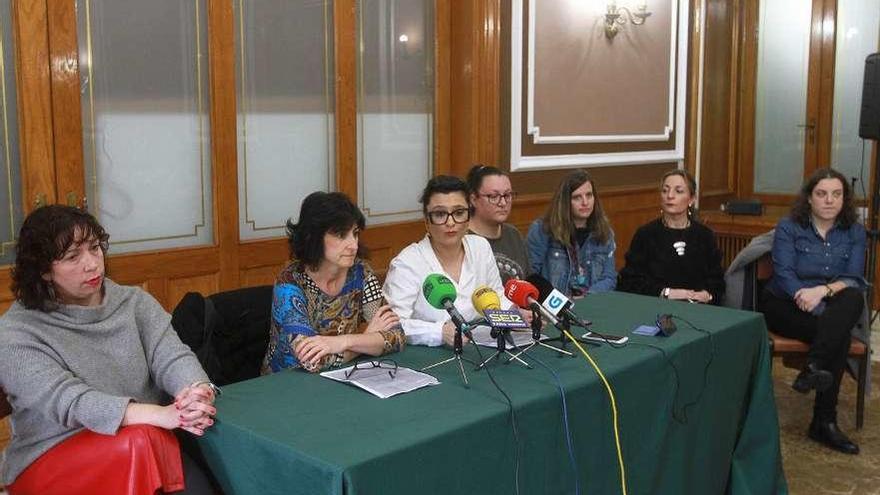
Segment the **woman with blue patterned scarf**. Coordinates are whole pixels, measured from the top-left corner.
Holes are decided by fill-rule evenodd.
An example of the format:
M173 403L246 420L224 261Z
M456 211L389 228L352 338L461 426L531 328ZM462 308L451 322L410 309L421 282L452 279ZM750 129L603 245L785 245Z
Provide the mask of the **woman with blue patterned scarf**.
M287 223L288 238L293 260L279 274L274 287L269 343L262 369L263 374L300 367L313 372L342 364L361 354L376 356L401 350L405 345L405 337L398 317L385 302L379 280L364 260L365 250L358 239L365 225L364 215L344 194L316 192L304 198L298 224Z

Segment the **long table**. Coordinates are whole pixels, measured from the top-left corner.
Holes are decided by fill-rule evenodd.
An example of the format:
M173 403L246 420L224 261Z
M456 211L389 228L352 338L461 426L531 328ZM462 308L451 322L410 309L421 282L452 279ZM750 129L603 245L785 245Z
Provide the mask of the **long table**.
M442 384L383 400L353 387L295 369L230 385L217 402L217 422L198 442L226 494L515 494L517 477L521 494L574 494L576 476L582 494L623 494L614 438L611 404L604 385L583 357L560 357L544 348L529 353L555 371L564 389L577 473L572 469L566 444L561 395L552 374L537 363L533 370L514 364L490 366L492 375L514 405L517 443L507 402L490 381L487 372L468 369L470 388L463 385L457 365L431 369ZM787 493L781 462L777 414L773 393L765 323L759 314L613 292L590 296L576 303L577 314L592 320L597 331L630 336L630 345L619 349L603 346L587 348L607 378L615 394L627 494ZM411 346L393 357L400 365L418 369L451 353L448 349ZM678 331L669 338L640 336L629 333L639 324L652 324L659 313L675 314ZM477 361L476 351L468 346L464 356ZM517 444L519 448L519 475L515 474Z

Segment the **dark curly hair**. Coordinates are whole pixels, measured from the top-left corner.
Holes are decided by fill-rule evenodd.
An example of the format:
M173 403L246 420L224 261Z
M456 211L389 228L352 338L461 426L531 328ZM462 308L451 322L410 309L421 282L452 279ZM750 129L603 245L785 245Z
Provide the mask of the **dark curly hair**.
M109 236L95 218L88 212L75 207L60 205L48 205L36 209L26 217L19 232L16 248L16 259L12 271L12 280L11 289L17 300L26 308L49 312L57 306L56 296L51 283L42 277L51 271L53 262L60 259L71 246L98 240L102 251L107 254Z
M795 202L792 207L790 213L791 219L796 222L805 227L809 225L811 218L812 209L809 201L815 188L820 181L824 179L836 179L840 181L843 187L844 192L842 209L838 215L837 220L842 228L847 229L853 224L857 222L857 214L853 202L852 189L845 176L838 171L828 168L817 169L804 183Z
M356 225L362 231L365 227L365 217L359 209L345 194L337 192L330 193L318 191L310 194L303 200L300 210L299 221L295 224L288 220L286 226L291 257L296 258L313 270L317 270L324 256L324 237L326 233L339 234L345 234ZM367 248L359 242L357 256L363 259L367 257Z

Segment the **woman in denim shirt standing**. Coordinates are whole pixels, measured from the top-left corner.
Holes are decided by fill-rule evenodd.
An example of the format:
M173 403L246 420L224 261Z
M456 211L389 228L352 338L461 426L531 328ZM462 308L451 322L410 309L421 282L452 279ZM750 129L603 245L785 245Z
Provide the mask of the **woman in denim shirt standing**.
M863 311L864 299L862 294L866 239L865 229L858 221L852 202L852 192L844 176L832 169L820 169L804 184L789 216L781 220L776 227L772 252L774 273L762 296L762 308L769 327L776 333L810 343L807 363L791 386L802 394L816 389L812 422L807 433L810 438L841 452L857 455L860 448L841 432L836 421L836 408L840 383L850 344L850 332Z
M614 234L604 213L592 178L586 170L577 170L567 175L560 184L544 217L535 221L530 227L527 238L531 269L550 281L553 286L571 296L578 297L591 292L602 292L615 290L617 276L615 265L615 247Z

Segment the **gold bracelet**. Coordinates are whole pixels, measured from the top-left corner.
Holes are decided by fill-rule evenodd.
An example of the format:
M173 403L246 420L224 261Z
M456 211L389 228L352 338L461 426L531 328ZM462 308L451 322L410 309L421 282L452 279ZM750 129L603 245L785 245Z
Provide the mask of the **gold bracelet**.
M827 290L825 297L825 298L829 298L833 296L835 293L834 291L829 284L825 284L825 286Z

